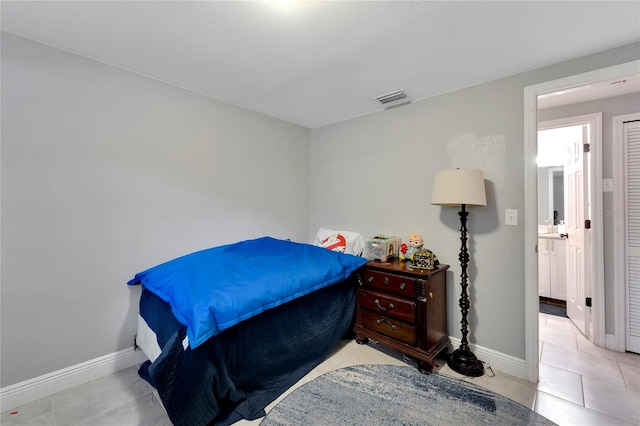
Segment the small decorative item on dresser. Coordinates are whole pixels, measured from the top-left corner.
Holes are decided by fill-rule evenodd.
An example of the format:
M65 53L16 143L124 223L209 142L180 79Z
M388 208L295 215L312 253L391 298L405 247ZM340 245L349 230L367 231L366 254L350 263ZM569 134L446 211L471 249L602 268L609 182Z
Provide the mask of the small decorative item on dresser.
M398 257L401 240L400 238L393 236L386 236L381 234L366 240L364 250L363 257L372 260L378 259L385 263L389 259Z
M402 243L400 247L400 252L399 256L401 260L413 260L413 255L419 250L423 247L423 239L420 234L415 234L415 233L410 235L407 243Z
M389 262L369 261L358 274L358 289L354 332L357 343L364 344L370 339L397 350L418 361L418 370L424 373L431 373L433 361L439 353L446 352L450 345L447 329L446 272L449 266L441 264L430 270L412 270L406 265L410 263L394 259Z
M427 249L420 249L414 254L412 259L413 263L408 265L411 269L420 269L429 270L433 269L439 265L439 261L436 255L431 251Z

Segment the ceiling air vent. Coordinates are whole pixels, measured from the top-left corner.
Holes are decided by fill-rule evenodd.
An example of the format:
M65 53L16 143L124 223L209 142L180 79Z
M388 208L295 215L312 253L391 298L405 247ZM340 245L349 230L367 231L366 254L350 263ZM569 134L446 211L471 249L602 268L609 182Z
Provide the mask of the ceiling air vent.
M376 97L375 99L384 105L403 99L407 97L407 96L402 90L398 90Z

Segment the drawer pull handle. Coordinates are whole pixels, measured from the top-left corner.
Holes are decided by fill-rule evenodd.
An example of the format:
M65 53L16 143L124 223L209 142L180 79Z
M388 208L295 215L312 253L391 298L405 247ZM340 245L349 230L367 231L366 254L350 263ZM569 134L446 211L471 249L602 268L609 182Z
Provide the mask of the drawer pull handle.
M380 303L379 299L375 299L374 303L380 310L387 311L392 309L395 307L393 303L390 303L388 307L389 308L384 308Z
M371 277L368 277L368 282L370 283L374 281L374 277L373 276L369 276Z
M405 290L406 286L406 285L403 281L400 285L400 289L403 290Z
M384 284L387 285L389 284L389 279L388 277L384 277Z
M390 325L392 330L396 330L396 327L390 320L383 318L377 320L377 324L379 325L384 322L388 323Z

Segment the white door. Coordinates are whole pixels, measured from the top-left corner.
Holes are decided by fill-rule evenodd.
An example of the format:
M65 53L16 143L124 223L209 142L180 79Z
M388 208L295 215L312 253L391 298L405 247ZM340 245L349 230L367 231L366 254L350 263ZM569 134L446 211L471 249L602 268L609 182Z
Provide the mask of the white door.
M626 156L625 167L626 171L625 175L626 199L625 208L626 236L626 268L627 296L626 313L627 317L626 350L640 353L640 121L624 123L624 143Z
M588 137L588 126L583 126L583 138L575 138L568 141L566 161L564 168L566 228L568 233L567 246L567 314L580 331L585 335L585 290L587 286L589 277L585 274L585 263L587 254L588 232L585 228L585 219L589 217L587 212L588 202L587 188L584 183L588 181L588 156L584 151L584 144Z

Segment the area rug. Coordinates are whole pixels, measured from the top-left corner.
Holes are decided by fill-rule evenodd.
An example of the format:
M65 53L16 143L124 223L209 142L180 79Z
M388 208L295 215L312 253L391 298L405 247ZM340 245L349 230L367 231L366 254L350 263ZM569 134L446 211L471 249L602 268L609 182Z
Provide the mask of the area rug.
M465 381L436 373L429 375L422 374L415 368L408 366L384 365L360 365L340 369L325 374L303 385L287 396L270 411L259 425L263 426L286 425L368 425L549 425L555 424L546 418L507 398Z
M566 306L562 306L543 302L539 302L539 312L541 313L568 318L566 311Z

